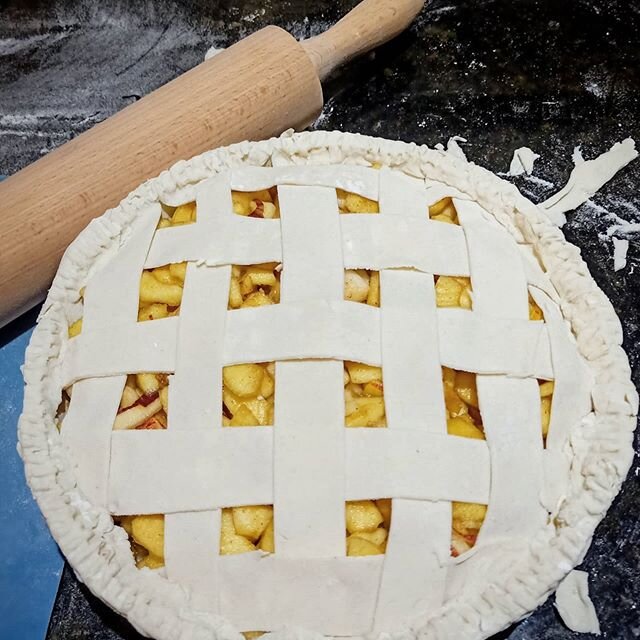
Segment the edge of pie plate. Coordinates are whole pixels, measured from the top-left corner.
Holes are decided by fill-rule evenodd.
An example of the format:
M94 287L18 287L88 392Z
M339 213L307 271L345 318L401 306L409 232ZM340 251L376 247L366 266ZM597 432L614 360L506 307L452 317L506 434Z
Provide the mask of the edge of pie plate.
M578 424L571 425L563 456L570 464L569 482L555 515L565 526L542 526L525 551L496 550L491 578L471 589L462 589L441 608L422 617L417 623L393 634L397 638L419 635L423 638L479 638L491 635L531 612L553 592L562 578L584 557L596 527L617 494L631 464L638 400L626 354L621 347L623 330L610 302L594 281L577 248L566 241L561 231L512 185L484 169L441 151L406 143L340 132L285 133L283 137L261 142L245 142L211 151L178 164L137 188L117 206L91 222L66 251L42 311L26 354L24 410L19 422L19 450L24 460L27 480L56 541L78 576L96 596L127 618L141 633L157 638L242 638L224 618L195 610L186 589L149 570L136 570L125 531L114 525L109 513L90 504L77 488L72 464L54 422L61 391L59 362L67 343L68 312L89 274L100 268L118 249L138 211L156 202L185 201L198 182L238 165L264 166L277 157L282 164L343 164L370 166L375 162L417 178L444 183L450 192L481 204L521 244L528 244L542 263L560 298L562 315L572 328L579 353L585 358L595 383L591 393L593 412ZM318 638L318 634L302 630L271 632L270 638Z

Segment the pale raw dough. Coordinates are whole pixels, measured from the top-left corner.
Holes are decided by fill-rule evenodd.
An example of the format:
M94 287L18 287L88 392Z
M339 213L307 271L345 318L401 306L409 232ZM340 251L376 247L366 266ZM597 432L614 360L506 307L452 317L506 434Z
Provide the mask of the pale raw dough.
M562 581L556 590L555 605L564 623L573 631L600 635L600 627L595 608L589 597L588 580L588 572L572 570Z
M629 234L636 233L640 231L640 223L622 222L611 226L607 230L607 235L610 236L615 233L619 233L623 235Z
M30 483L60 547L89 588L130 619L142 633L163 639L183 637L239 639L228 620L243 628L323 627L328 634L361 634L369 627L392 628L395 638L475 638L489 636L535 608L582 555L629 466L633 453L630 443L638 401L621 347L621 329L608 301L595 286L578 254L535 206L490 173L447 154L405 144L335 133L318 132L215 151L178 165L142 187L119 207L94 222L68 250L34 333L25 365L26 401L20 429L21 448ZM487 420L488 443L429 432L443 425L436 414L413 429L343 429L345 459L360 460L357 476L344 465L345 500L356 483L364 493L385 477L396 500L415 499L445 505L455 496L445 493L465 487L467 499L489 502L489 516L476 549L448 564L443 526L429 527L431 557L418 560L436 573L424 596L430 604L441 592L446 601L440 608L412 611L413 622L393 623L394 612L419 585L419 576L406 577L407 559L400 548L384 557L306 559L251 554L221 558L210 573L197 566L193 553L203 553L209 538L216 549L216 509L205 486L201 490L205 515L187 511L168 517L170 546L186 562L167 562L192 589L175 584L161 573L135 570L124 531L114 528L106 510L87 501L82 489L92 478L73 475L77 454L63 447L52 422L59 399L61 374L81 370L66 365L66 359L83 360L75 345L101 338L91 326L70 344L66 337L68 317L76 313L78 291L94 273L127 268L121 248L134 220L152 220L142 211L159 201L190 201L207 188L229 201L230 167L296 167L313 176L319 166L351 165L383 183L389 176L367 168L375 162L405 173L406 179L388 180L419 194L415 180L424 180L426 204L447 196L455 197L469 254L474 310L465 313L510 326L528 324L526 292L532 286L555 293L562 302L561 322L570 322L576 344L567 341L555 326L541 332L531 349L548 353L524 362L547 362L553 374L555 344L571 345L597 384L580 392L593 398L593 406L563 429L572 446L552 451L566 467L555 463L553 477L544 473L551 463L541 449L536 381L512 377L503 369L479 377L479 395ZM172 481L184 483L183 500L174 507L185 510L184 495L196 493L198 478L224 477L233 492L247 488L242 500L269 500L275 484L269 482L275 429L226 430L208 428L202 432L173 426L162 433L115 432L111 439L111 475L112 499L156 500L158 487L141 477L140 486L125 485L145 463L131 464L158 442L158 455L184 455L184 465ZM263 232L268 256L280 250L286 264L289 238L277 228L294 218L284 210L282 222L242 219L242 229L226 204L224 227L243 238L233 255L211 235L191 250L193 263L209 263L209 250L215 250L211 263L224 269L225 260L253 254ZM221 201L204 202L196 224L176 230L175 240L202 235ZM359 305L340 301L338 275L332 271L320 301L328 312ZM406 265L386 265L405 287L429 277L429 272L405 272ZM143 334L174 336L170 349L178 348L182 315L159 330L145 327ZM307 291L293 274L293 287L279 306L306 303ZM315 478L302 467L288 491L314 491ZM148 341L148 357L180 369L179 356L153 355L165 348ZM401 578L387 581L388 616L377 597L379 583L386 572ZM321 375L334 375L332 359L315 362L280 362L277 366L327 366ZM151 246L163 246L164 258L174 258L165 230L159 230ZM370 459L363 445L367 441L385 471L371 479ZM391 462L412 452L415 472L395 470ZM556 527L547 521L547 504L562 495ZM400 306L390 321L419 325ZM238 438L222 461L222 446L209 438ZM402 505L400 514L424 523L425 514ZM420 210L413 195L403 200L409 204L403 222ZM314 244L307 248L308 264L298 263L302 273L314 266ZM325 250L327 229L315 229L320 255ZM122 383L122 376L96 368L92 374ZM332 185L285 185L285 189L331 189ZM404 375L393 363L381 362L391 378ZM134 302L138 290L129 285L118 294ZM450 592L453 577L465 577L465 589ZM114 324L104 320L114 340L126 319ZM442 525L448 517L439 507L428 514ZM458 477L440 488L443 476L437 465ZM329 265L345 253L344 244L334 246ZM209 534L190 540L188 532L206 526ZM517 414L510 423L511 397L519 398ZM520 250L515 241L530 245L535 261ZM172 476L158 465L169 494ZM250 481L238 478L240 464L245 465ZM440 336L444 311L434 314ZM318 636L302 629L296 635L307 640ZM159 443L182 438L182 448ZM224 312L226 331L232 332L231 315ZM279 630L270 635L285 640L291 633ZM227 471L212 463L218 454ZM342 229L337 214L328 223ZM410 342L397 344L400 351L410 349ZM264 496L257 480L266 478ZM385 360L381 338L376 349ZM502 270L495 262L505 254ZM128 316L134 326L137 309Z
M627 263L627 254L629 246L629 239L612 238L614 249L614 271L618 271L624 269Z
M438 361L438 326L433 276L423 273L384 269L380 274L381 326L383 376L385 388L385 407L388 429L375 431L387 432L389 443L398 444L399 429L410 423L428 434L446 435L446 419L441 388L441 368ZM375 493L375 495L393 496L392 509L394 524L389 534L373 627L377 631L393 632L398 620L413 617L416 610L429 610L443 605L447 571L446 562L450 541L451 505L438 493L434 493L435 502L410 500L402 492ZM427 218L423 191L407 189L386 170L381 176L380 219L398 225L403 217L415 215L417 220ZM409 447L397 457L390 455L388 459L409 460L418 447ZM409 369L415 374L410 378L404 374ZM392 451L385 447L388 456Z
M534 162L541 156L534 152L528 147L524 146L514 150L512 159L507 176L516 176L524 174L530 175L533 172Z
M464 138L459 136L452 136L447 143L446 152L466 162L467 158L463 150L459 145L458 142L466 143L468 141Z
M456 158L465 162L467 162L467 158L462 148L458 145L458 141L459 142L467 143L467 139L457 135L449 138L447 142L446 149L442 143L435 144L435 149L440 151L445 152Z
M276 363L276 396L274 424L274 540L277 556L298 559L340 557L346 554L345 531L345 463L344 395L341 363L335 360L309 360ZM339 302L344 298L344 271L340 238L338 205L335 188L317 186L285 185L278 189L282 223L283 251L283 270L281 277L281 305L318 299ZM286 324L291 334L298 332L311 336L304 324ZM273 588L277 591L283 581L275 581Z
M578 423L590 411L591 401L589 391L594 385L593 377L588 368L576 352L574 339L556 304L543 292L536 287L530 287L531 296L543 311L546 325L548 329L554 381L553 403L547 440L547 451L562 451L569 443L571 429L570 425Z
M204 510L207 530L219 531L221 507L261 504L274 504L274 540L278 559L340 558L345 556L345 500L393 497L402 525L392 530L380 580L380 597L368 625L349 610L328 611L334 626L316 627L316 617L298 618L308 628L344 635L359 630L391 631L401 622L443 605L449 559L451 499L490 504L478 545L534 533L544 519L538 384L532 377L554 378L546 325L528 320L526 268L513 238L474 201L454 199L461 227L428 220L426 188L418 189L414 182L366 167L349 170L282 167L235 170L204 181L195 188L198 213L191 239L216 238L216 244L201 244L188 265L179 317L172 322L137 323L136 313L100 332L82 332L74 353L94 365L94 376L146 370L159 363L153 352L176 355L165 371L171 373L167 432L113 434L109 478L111 511L121 514L168 513L167 576L192 589L195 599L211 613L225 615L223 584L219 584L220 566L184 560L207 552L201 517L182 515ZM273 430L221 430L222 366L239 361L276 361L276 401ZM282 253L268 255L283 260L281 303L270 307L226 311L231 269L224 255L233 246L234 262L250 264L265 245L271 250L276 224ZM388 408L388 430L345 430L342 358L382 365ZM476 443L446 435L440 365L486 374L477 379L488 442ZM235 216L230 203L231 188L256 189L277 184L281 220L265 221ZM381 269L381 310L343 300L344 268L358 257L355 266ZM474 310L436 308L433 274L468 273L472 277ZM381 200L381 215L339 214L336 184ZM292 600L291 563L275 562L272 568L272 587L283 599ZM232 599L243 628L251 628L253 594L249 591ZM121 251L122 262L113 273L140 272L143 251ZM281 623L274 606L261 617L263 628L272 629ZM128 277L129 297L138 290L137 278ZM422 269L405 270L407 253ZM186 240L184 233L173 237L173 245ZM172 335L160 341L157 327ZM489 459L495 483L489 488ZM140 333L131 349L132 330ZM107 288L116 290L111 273ZM433 262L419 263L424 254Z
M380 315L373 307L345 301L314 300L289 303L286 307L277 304L264 308L248 308L228 312L225 327L226 334L223 353L223 364L332 357L380 366L382 362L382 343L380 331ZM533 376L546 379L553 377L548 328L542 323L532 323L521 319L501 318L490 321L483 313L469 314L457 308L441 308L436 310L440 361L446 366L478 373L504 373L514 376ZM60 374L65 387L87 377L149 371L173 372L176 368L179 319L172 317L145 323L118 324L97 333L88 329L69 345ZM291 326L305 326L308 332L301 334L291 334Z
M193 432L184 429L158 430L148 434L133 430L114 433L111 445L111 473L109 479L110 510L121 515L129 514L207 510L247 504L270 504L274 503L273 466L275 429L265 428L256 433L235 429L215 429L215 426ZM486 503L489 498L489 454L486 442L431 433L439 424L430 420L413 423L409 429L397 429L391 435L385 430L350 429L344 436L343 459L349 462L342 484L345 500L369 499L373 495L396 495L407 499L426 500L442 499ZM179 465L182 472L175 478L165 470L169 467ZM402 469L394 468L394 460L403 459ZM371 468L379 469L372 478Z
M519 532L534 532L543 526L547 515L539 499L543 484L541 464L543 448L540 426L541 422L538 384L535 378L478 375L476 380L479 404L491 459L492 484L486 517L478 537L477 545L491 544L502 538L518 539ZM525 320L529 325L528 292L525 270L520 253L506 230L484 223L482 208L476 203L454 199L458 217L467 237L473 290L473 309L498 322L504 318Z
M358 268L366 266L375 270L403 267L440 275L469 276L468 258L464 233L459 226L446 224L426 218L379 216L368 218L360 214L344 214L341 218L344 263L347 268ZM425 246L431 246L429 253L424 251Z

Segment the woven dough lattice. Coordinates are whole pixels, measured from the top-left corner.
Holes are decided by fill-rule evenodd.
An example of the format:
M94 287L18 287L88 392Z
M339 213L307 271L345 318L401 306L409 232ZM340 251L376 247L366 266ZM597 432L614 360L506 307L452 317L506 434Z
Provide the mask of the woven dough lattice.
M486 211L454 189L385 169L344 166L236 167L196 185L197 221L189 226L156 230L161 205L141 210L119 252L96 270L86 285L82 334L67 344L61 372L63 386L75 385L62 435L76 463L79 486L91 501L115 514L165 513L165 552L167 577L191 588L195 607L223 616L242 630L300 626L331 635L355 635L374 630L390 631L441 606L459 586L482 582L483 564L496 544L519 545L544 526L559 497L546 469L556 468L570 428L589 411L589 381L557 305L557 294L533 256ZM232 363L276 361L274 427L259 429L222 429L222 368ZM168 429L160 431L112 431L126 374L145 371L170 372ZM342 364L344 359L382 366L388 429L345 429ZM255 552L234 556L219 556L220 518L223 506L274 504L275 554ZM385 556L345 557L345 500L393 498L393 522ZM447 435L441 366L475 372L486 442ZM136 322L141 269L188 261L180 316L141 323ZM231 265L283 262L281 302L270 307L227 310ZM488 504L487 516L474 551L455 561L450 558L451 504L453 500ZM231 190L252 191L277 186L281 219L246 219L232 213ZM349 267L380 270L381 308L343 300L343 273ZM473 310L436 308L433 275L470 276L473 289ZM336 187L379 201L380 215L339 215ZM538 379L555 379L553 408L546 449L541 436ZM427 207L445 195L453 196L460 227L428 220ZM544 311L545 323L528 320L529 292Z

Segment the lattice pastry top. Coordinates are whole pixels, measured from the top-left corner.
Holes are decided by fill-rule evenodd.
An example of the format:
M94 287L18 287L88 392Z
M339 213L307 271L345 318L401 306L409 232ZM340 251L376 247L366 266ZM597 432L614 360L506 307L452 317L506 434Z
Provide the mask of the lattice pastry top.
M616 316L576 251L534 205L492 174L436 150L348 134L310 133L208 152L148 182L87 228L66 253L30 345L25 370L27 389L19 436L28 479L60 547L89 588L143 632L158 638L236 638L239 631L348 636L421 633L425 638L485 637L532 611L580 559L628 468L637 402Z

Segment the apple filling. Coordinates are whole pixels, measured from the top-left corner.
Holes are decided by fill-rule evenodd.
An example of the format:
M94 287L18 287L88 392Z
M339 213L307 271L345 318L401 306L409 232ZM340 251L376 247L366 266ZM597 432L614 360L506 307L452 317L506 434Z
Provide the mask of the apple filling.
M143 270L140 281L138 322L149 321L179 315L179 310L182 298L184 283L186 275L187 262L166 265L152 269Z
M134 375L128 375L123 391L119 407L113 426L113 430L136 429L166 429L167 425L168 397L168 389L169 379L166 373L142 373Z
M258 218L271 219L280 217L277 187L270 187L272 188L251 192L231 191L233 208L234 213L238 215Z
M230 284L228 308L234 309L263 306L280 303L280 278L281 264L274 262L247 266L233 265Z
M157 228L163 228L186 225L196 222L197 209L195 201L174 207L163 205L162 213Z

